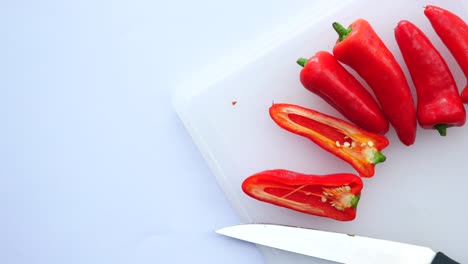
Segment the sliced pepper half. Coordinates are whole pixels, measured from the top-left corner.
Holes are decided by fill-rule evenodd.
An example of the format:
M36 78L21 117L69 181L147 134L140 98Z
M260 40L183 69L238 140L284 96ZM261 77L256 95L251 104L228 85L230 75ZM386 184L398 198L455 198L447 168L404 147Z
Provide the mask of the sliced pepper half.
M276 170L267 170L252 175L243 181L242 188L247 195L261 201L293 210L308 214L335 219L341 221L350 221L356 218L357 207L363 185L361 178L356 175L347 173L320 175L303 174L286 170L278 169Z
M348 163L363 177L372 177L374 174L374 166L380 162L384 162L386 158L380 151L389 145L389 141L385 136L368 132L352 124L340 119L309 109L297 105L287 104L273 104L269 110L270 116L279 126L288 131L307 138L311 140L322 148L337 156Z

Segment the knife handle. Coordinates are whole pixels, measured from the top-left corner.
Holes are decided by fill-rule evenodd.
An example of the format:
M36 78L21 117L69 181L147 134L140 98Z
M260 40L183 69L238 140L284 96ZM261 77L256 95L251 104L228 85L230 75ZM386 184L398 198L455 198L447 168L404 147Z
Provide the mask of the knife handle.
M438 252L435 257L431 263L432 264L461 264L453 260L441 252Z

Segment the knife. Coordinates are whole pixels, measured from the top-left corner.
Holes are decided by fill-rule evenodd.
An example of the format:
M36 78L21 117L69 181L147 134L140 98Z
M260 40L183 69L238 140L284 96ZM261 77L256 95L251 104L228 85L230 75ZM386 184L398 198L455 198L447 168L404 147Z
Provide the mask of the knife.
M216 231L217 233L234 238L274 248L346 264L460 264L440 252L435 252L430 248L408 244L352 235L295 227L270 224L243 224L223 228Z

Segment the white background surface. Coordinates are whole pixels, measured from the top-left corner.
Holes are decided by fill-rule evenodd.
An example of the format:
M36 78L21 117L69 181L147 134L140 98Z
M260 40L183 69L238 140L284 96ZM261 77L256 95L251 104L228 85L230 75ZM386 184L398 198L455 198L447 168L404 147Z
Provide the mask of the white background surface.
M307 19L308 12L314 8L314 1L180 1L7 1L0 1L0 171L0 263L248 263L262 263L261 256L253 246L217 236L212 231L224 226L238 223L238 219L175 113L170 100L175 87L188 78L212 76L248 57L269 42Z

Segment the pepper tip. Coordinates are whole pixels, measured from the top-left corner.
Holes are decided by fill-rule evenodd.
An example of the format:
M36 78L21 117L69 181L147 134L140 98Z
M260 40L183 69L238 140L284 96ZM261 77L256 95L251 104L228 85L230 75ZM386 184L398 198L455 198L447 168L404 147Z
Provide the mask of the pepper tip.
M386 156L384 155L379 151L375 151L375 155L373 161L374 165L376 165L376 164L384 162L386 160Z
M302 58L299 58L296 62L297 64L303 67L304 67L307 62L307 59L300 57Z
M446 136L447 134L447 129L448 125L446 124L438 124L434 126L434 130L435 129L438 131L441 136Z
M337 22L333 22L332 25L333 29L337 32L339 37L339 41L343 41L352 30L352 28L346 28L339 23Z
M352 208L357 208L359 200L360 200L360 195L356 195L351 201L351 204Z

